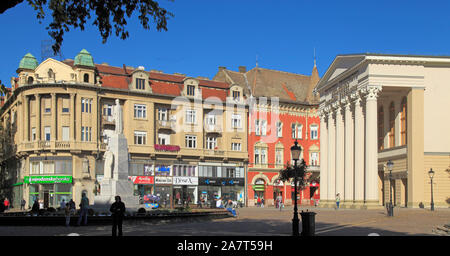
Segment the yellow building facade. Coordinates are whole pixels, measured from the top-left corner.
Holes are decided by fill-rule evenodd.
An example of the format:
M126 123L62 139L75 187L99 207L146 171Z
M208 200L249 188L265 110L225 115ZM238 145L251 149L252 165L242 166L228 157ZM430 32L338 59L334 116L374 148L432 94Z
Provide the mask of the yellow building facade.
M123 132L128 141L129 163L129 178L135 181L135 193L141 196L158 195L167 207L174 206L188 199L195 205L203 198L205 204L215 196L230 196L234 201L244 197L244 184L246 164L248 160L247 147L247 109L245 105L245 97L240 86L232 89L240 92L241 98L232 97L229 84L177 74L165 74L159 71L147 71L142 67L112 67L106 64L94 64L92 56L85 49L72 60L59 61L48 59L39 64L27 53L17 69L18 77L12 79L12 91L6 98L1 109L1 118L5 129L12 129L15 147L10 157L16 164L12 169L13 202L17 206L23 197L27 202L26 208L38 199L44 207L58 207L61 201L72 199L78 204L84 191L92 204L99 189L99 182L103 176L103 154L108 143L108 135L114 130L113 107L117 98L123 109ZM215 175L226 181L234 180L241 184L227 187L227 191L218 189L214 194L204 181ZM208 171L217 170L214 174Z

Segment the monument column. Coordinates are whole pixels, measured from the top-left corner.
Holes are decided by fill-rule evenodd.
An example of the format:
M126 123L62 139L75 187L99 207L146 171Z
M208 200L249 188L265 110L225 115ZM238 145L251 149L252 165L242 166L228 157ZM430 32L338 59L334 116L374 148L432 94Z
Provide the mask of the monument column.
M335 134L335 130L334 109L330 107L330 111L328 114L328 141L327 150L328 150L327 154L328 158L327 165L327 171L328 175L327 186L328 191L327 196L328 200L333 200L335 197Z
M344 149L345 151L344 144L344 122L342 112L343 110L340 99L337 104L336 113L336 147L335 151L336 155L335 163L336 169L335 179L336 183L336 188L335 195L339 193L340 194L340 198L344 198Z
M355 110L354 137L354 173L354 204L362 206L364 202L364 156L365 158L364 149L364 124L365 126L363 111L363 100L358 91L352 92L352 99L354 99L355 105Z
M345 187L344 196L344 203L351 203L354 198L354 181L353 183L354 175L354 161L353 157L354 151L354 128L352 112L351 108L352 104L350 99L346 99L345 104L345 148L344 180Z
M366 99L366 124L365 128L366 134L365 156L366 160L365 165L365 202L367 206L375 206L379 204L378 183L378 161L377 138L377 99L378 95L381 90L381 87L375 86L368 86L366 90L367 94L365 95Z
M327 155L328 147L328 133L327 122L328 114L324 108L322 107L319 114L320 118L320 155L319 162L320 160L320 200L325 202L329 200L328 195L328 190L327 186L328 180L328 176L327 163L328 159Z

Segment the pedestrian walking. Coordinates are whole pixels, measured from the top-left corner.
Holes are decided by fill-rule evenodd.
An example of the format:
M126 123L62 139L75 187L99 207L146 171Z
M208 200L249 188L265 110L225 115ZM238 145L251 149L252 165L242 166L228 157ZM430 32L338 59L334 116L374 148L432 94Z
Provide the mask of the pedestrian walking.
M118 235L121 236L123 235L122 230L122 226L125 210L125 205L121 200L120 196L115 196L115 202L111 205L110 210L112 214L113 221L112 232L112 236L116 236L117 234L117 228L118 230Z
M61 210L65 210L67 204L66 203L64 199L63 198L60 204L60 208Z
M257 199L257 206L260 207L261 207L261 199L259 196Z
M24 198L21 200L21 206L20 210L25 210L25 208L26 202Z
M8 210L10 205L10 203L8 199L9 198L5 198L4 202L5 210Z
M283 202L281 200L279 203L279 208L281 212L282 210L282 209L284 206Z
M336 194L336 210L339 209L340 199L340 194L338 194L340 193Z
M261 201L261 207L264 208L264 198L262 198Z
M65 216L65 223L66 227L69 227L70 223L71 211L69 203L66 203L66 204L64 208Z
M89 200L86 195L87 194L83 193L82 196L81 202L79 206L80 206L80 213L79 218L77 224L79 227L80 225L83 217L84 219L84 225L87 225L87 217L89 205Z
M39 207L39 203L37 198L36 198L33 204L31 212L37 215L39 215L39 209L40 209Z

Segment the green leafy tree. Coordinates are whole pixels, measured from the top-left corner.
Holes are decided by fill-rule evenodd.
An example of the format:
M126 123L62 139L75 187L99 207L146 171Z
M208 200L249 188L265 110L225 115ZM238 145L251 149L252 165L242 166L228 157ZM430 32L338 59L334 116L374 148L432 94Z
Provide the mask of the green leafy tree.
M282 181L291 181L297 174L297 180L299 184L298 188L300 189L304 187L306 182L305 177L307 167L306 163L303 158L297 167L291 166L288 161L286 169L280 170L279 173L279 179Z
M93 25L97 26L104 44L111 35L114 27L115 35L123 40L129 37L129 31L126 29L127 21L135 11L139 13L138 17L144 29L150 29L150 20L155 23L158 31L167 31L167 20L175 15L160 6L157 1L147 0L3 0L0 9L0 14L13 7L25 1L37 11L37 18L41 24L46 15L45 10L51 11L52 21L46 28L50 36L55 42L52 47L55 54L59 52L63 39L64 33L70 31L71 28L79 28L83 31L88 20L94 17Z

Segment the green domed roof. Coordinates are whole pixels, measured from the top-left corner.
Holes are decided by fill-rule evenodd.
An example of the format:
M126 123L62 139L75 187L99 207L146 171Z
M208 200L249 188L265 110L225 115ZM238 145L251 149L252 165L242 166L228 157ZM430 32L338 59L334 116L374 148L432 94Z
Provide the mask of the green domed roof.
M95 67L94 64L93 58L89 52L87 50L83 49L84 50L81 50L79 54L75 57L74 64L76 66L78 65L90 67Z
M19 69L29 69L34 70L38 65L38 63L36 59L32 54L28 53L21 59L21 60L19 64Z

